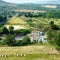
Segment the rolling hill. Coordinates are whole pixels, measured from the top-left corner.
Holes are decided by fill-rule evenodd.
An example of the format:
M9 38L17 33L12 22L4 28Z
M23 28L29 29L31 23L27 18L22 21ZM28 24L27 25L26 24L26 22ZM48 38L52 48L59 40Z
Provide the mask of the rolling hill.
M5 27L9 28L9 26L13 26L14 28L14 30L19 29L29 29L31 27L26 23L28 22L26 22L21 18L15 16L11 18L6 22Z
M44 10L44 11L49 11L49 10L60 10L60 4L32 4L32 3L25 3L25 4L15 4L15 3L9 3L9 2L7 2L0 0L0 11L2 11L0 13L4 11L7 11L7 10ZM48 7L43 7L43 6L48 6ZM51 7L53 7L51 8ZM56 6L56 7L55 6ZM55 8L54 8L55 7Z

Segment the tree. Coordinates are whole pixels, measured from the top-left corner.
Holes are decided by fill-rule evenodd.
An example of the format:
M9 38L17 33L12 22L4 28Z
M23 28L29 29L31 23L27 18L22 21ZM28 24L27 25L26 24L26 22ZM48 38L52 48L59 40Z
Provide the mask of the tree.
M0 14L0 22L2 22L2 16Z
M13 34L14 32L14 27L12 26L10 26L9 29L10 34Z
M53 23L55 22L53 21L51 21L50 24L51 29L55 30L59 30L59 27Z
M2 31L3 29L3 34L8 34L9 32L7 28L6 27L3 27Z
M46 18L51 18L51 12L47 12L46 14Z
M20 29L18 30L14 30L14 32L15 34L26 35L30 33L31 33L31 31L26 29Z
M31 42L30 38L27 36L22 40L21 44L24 45L30 44Z
M56 45L60 46L60 33L59 31L56 35L55 40Z
M52 21L51 20L50 25L54 25L54 21Z
M31 25L33 21L30 17L29 19L26 20L27 23L31 26Z
M47 33L47 38L48 40L52 39L52 30L49 30Z
M56 15L56 18L60 18L60 10L58 10L55 15Z
M2 28L0 28L0 35L2 35L3 31L2 32Z
M15 36L11 35L9 35L3 40L3 44L6 45L10 46L14 46L16 42L15 40Z
M54 21L51 21L50 24L50 28L53 29L54 29Z
M5 22L7 18L5 15L0 15L0 22Z

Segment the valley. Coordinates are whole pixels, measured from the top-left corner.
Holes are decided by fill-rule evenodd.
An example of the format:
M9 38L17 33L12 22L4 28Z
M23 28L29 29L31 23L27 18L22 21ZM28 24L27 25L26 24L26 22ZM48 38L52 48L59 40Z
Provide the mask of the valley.
M60 5L59 3L60 1L57 3L58 0L56 1L52 0L54 1L50 1L50 0L47 2L44 0L45 2L44 4L44 2L41 4L39 4L40 0L37 4L37 1L35 5L35 3L28 2L30 3L24 3L20 4L12 2L12 3L1 0L0 1L0 60L60 60ZM21 3L21 0L18 1ZM56 2L54 3L51 2Z

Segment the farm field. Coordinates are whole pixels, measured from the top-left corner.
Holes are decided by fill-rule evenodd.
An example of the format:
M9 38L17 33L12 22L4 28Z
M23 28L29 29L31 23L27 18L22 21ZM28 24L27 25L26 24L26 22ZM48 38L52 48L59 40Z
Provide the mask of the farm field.
M43 13L47 11L41 10L15 10L13 11L22 12L36 12L34 13L38 12L42 12Z
M27 22L24 20L29 20L28 16L27 19L25 16L24 19L20 17L15 16L11 18L7 21L7 23L5 24L12 25L25 25L23 26L27 25ZM60 25L60 19L52 18L43 18L37 17L39 18L31 18L33 21L34 22L38 23L37 22L44 24L49 24L51 20L52 22L53 20L56 25Z
M55 21L53 22L57 25L60 25L60 19L50 18L51 19L45 18L34 18L34 21L32 22L36 22L39 23L37 22L47 25L51 22L49 21Z
M7 24L13 24L20 25L18 24L22 25L26 25L26 22L22 19L16 16L15 16L11 18L7 21Z
M15 47L0 47L0 55L1 53L4 54L12 54L16 53L21 54L21 53L32 54L58 54L59 53L54 47L48 46L36 46L32 45L34 46L27 46Z
M6 22L5 27L9 28L9 26L13 26L14 28L14 30L19 29L29 29L30 27L24 20L18 17L15 16L11 18Z
M17 56L13 57L15 56L11 57L12 56L8 57L3 57L1 58L0 56L0 60L60 60L60 55L51 55L39 54L31 54L27 55L24 57L20 57L22 56L16 57Z
M19 29L26 29L26 27L25 26L17 25L5 25L5 27L9 28L9 26L13 26L14 28L14 30Z
M0 0L0 60L60 60L60 1L56 0L10 0L12 1L4 0Z
M40 54L58 54L58 51L54 48L49 48L51 47L47 48L49 47L39 46L25 46L23 47L0 47L0 55L2 52L2 54L6 53L4 54L9 54L20 53L35 54L37 53ZM10 52L11 53L9 53L9 52Z
M0 54L6 54L8 56L6 57L1 57L0 55L0 60L60 60L60 54L57 53L59 53L54 47L48 46L49 47L45 46L23 46L21 47L0 47ZM15 54L19 54L19 56L13 55ZM21 54L25 54L25 56L21 56Z
M35 26L39 25L37 24L42 25L40 24L45 25L49 25L50 23L50 21L54 21L54 23L60 27L60 19L51 18L47 19L49 18L39 18L41 17L34 18L26 17L28 18L24 17L25 18L21 17L19 17L15 16L11 18L6 22L5 26L8 28L10 27L8 26L13 26L14 28L14 30L19 29L28 29L32 27L28 24L30 23L26 21L29 21L30 18L32 20L31 24Z

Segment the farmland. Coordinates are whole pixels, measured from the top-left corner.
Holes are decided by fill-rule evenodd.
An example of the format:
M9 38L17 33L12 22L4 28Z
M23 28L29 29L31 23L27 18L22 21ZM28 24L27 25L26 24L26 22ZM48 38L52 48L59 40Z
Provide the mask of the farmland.
M34 3L15 4L14 2L10 3L0 0L0 60L60 60L60 4L32 4ZM24 2L23 0L22 2Z
M44 46L40 45L42 46L36 46L32 45L34 46L30 46L16 47L0 47L0 54L6 54L8 56L6 57L0 57L0 60L20 60L18 59L25 60L60 60L60 55L59 55L57 50L53 47L49 46L48 47L43 45ZM18 57L13 55L15 54L19 54L19 56ZM21 54L25 54L27 56L21 56Z
M15 16L11 18L6 22L5 26L8 28L10 27L8 26L13 26L14 28L14 30L19 29L27 29L31 27L22 19L18 17Z
M33 22L39 23L37 22L44 24L45 25L49 25L50 21L55 21L53 22L57 25L60 25L60 19L56 19L52 18L48 19L49 18L33 18L36 19L32 22L35 23Z
M9 26L13 26L14 28L14 30L19 29L28 29L32 27L29 25L29 20L32 20L31 25L34 27L32 28L37 28L35 27L39 28L38 25L43 25L41 26L45 25L43 26L48 26L52 20L53 21L55 22L53 23L60 27L60 19L50 18L51 19L47 18L42 18L38 17L36 18L32 17L34 18L24 17L20 17L14 16L8 20L5 25L5 27L9 28Z
M45 46L38 46L34 45L36 46L32 45L34 46L27 46L15 47L0 47L0 55L2 52L2 54L6 53L5 54L12 54L16 53L20 54L22 53L25 54L23 53L30 54L58 54L59 53L54 47L48 46L49 47ZM9 52L10 52L11 53L9 53Z
M15 16L13 17L6 22L9 24L16 24L20 25L18 24L25 25L26 25L26 21L25 23L23 19L22 21L22 19Z
M25 57L5 57L7 58L4 57L0 58L0 60L60 60L60 55L49 55L37 54L30 54Z

